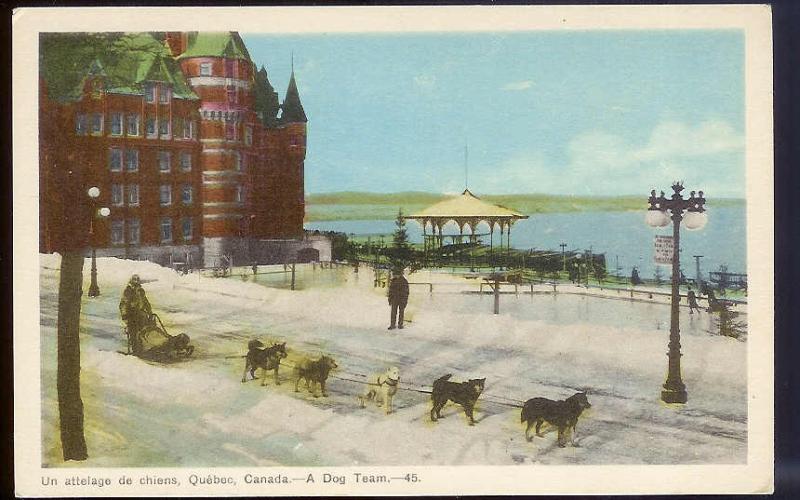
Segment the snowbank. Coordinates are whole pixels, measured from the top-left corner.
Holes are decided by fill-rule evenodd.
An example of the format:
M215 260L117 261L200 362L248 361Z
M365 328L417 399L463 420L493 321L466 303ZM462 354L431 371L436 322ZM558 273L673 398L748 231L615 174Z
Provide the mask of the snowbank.
M682 317L683 372L690 400L683 408L670 408L657 401L665 373L669 309L663 306L566 295L502 296L500 316L491 314L492 297L456 293L466 280L439 273L414 273L410 281L443 283L432 295L423 287L413 287L407 314L411 321L405 330L386 331L389 312L384 289L373 287L372 272L363 268L357 276L345 268L299 270L307 285L296 291L263 286L267 278L213 278L190 274L184 276L150 263L98 258L100 298L84 300L82 321L83 387L91 459L84 466L193 465L339 465L585 463L743 463L746 456L746 343L708 334L708 317ZM124 347L117 307L122 289L132 273L140 274L153 307L171 333L187 332L196 346L196 359L165 367L116 353ZM402 389L395 398L396 413L386 416L374 404L361 410L355 397L364 387L353 381L391 365L400 366L403 386L424 390L437 377L452 372L454 379L488 378L474 427L467 426L461 408L448 404L443 421L430 423L428 394ZM286 340L291 359L328 353L340 364L329 384L330 398L314 398L306 392L294 393L290 366L281 367L282 386L275 387L270 373L264 388L259 381L240 383L248 339ZM588 390L593 407L579 423L579 448L555 448L555 432L526 443L515 402L538 396L562 399L577 390ZM44 463L59 466L55 392L55 320L58 256L41 256ZM339 285L312 286L315 279L329 282L332 275Z

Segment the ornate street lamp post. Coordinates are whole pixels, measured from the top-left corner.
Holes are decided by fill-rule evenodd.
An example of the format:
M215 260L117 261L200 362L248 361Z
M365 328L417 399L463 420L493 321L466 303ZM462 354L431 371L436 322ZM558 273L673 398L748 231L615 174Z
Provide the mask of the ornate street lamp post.
M91 204L91 213L89 233L90 237L90 244L92 248L91 261L91 280L88 292L88 297L96 297L100 295L100 291L97 282L96 251L93 239L94 230L93 232L94 219L98 214L102 217L107 217L110 213L110 209L106 207L103 207L98 210L96 207L97 199L100 194L100 189L95 186L88 189L87 193L90 198Z
M664 227L672 221L673 231L670 332L668 358L668 372L666 381L663 385L661 399L667 403L687 403L687 392L681 377L680 356L679 304L680 262L679 258L680 250L680 226L682 221L688 230L698 230L705 226L707 219L704 207L705 199L701 190L696 194L691 190L689 199L684 199L680 193L684 189L681 182L676 182L671 186L674 192L669 199L665 197L663 190L658 197L653 189L648 200L650 206L646 216L646 223L653 227ZM671 212L671 216L666 213Z

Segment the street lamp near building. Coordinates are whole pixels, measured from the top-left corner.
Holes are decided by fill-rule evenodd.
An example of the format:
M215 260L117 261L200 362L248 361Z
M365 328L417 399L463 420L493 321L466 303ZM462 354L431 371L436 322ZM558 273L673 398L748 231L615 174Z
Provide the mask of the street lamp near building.
M704 206L706 200L703 195L703 191L699 191L696 196L695 191L691 191L689 199L684 199L680 192L684 189L681 181L672 184L673 193L671 198L666 198L663 190L658 197L653 189L648 200L650 206L645 218L647 224L653 227L664 227L668 225L671 219L673 226L673 237L671 299L670 332L668 359L668 372L666 381L663 385L661 399L667 403L687 403L687 392L681 377L680 356L679 304L680 298L679 290L680 276L680 226L682 221L688 230L699 230L705 226L707 219ZM671 216L666 213L670 212Z
M88 189L87 193L90 199L91 209L90 226L89 230L90 240L90 244L92 248L91 261L91 280L88 292L88 297L96 297L100 295L100 291L97 282L96 253L94 242L94 220L96 216L105 217L110 216L110 209L106 207L97 208L97 200L100 194L100 189L95 186Z

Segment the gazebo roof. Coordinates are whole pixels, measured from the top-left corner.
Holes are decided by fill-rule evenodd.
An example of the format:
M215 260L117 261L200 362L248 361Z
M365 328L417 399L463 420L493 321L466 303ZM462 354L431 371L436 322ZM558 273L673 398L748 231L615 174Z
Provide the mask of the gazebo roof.
M405 216L409 219L464 219L468 218L487 219L527 219L528 216L505 207L485 202L473 194L466 188L461 195L435 204L416 214Z

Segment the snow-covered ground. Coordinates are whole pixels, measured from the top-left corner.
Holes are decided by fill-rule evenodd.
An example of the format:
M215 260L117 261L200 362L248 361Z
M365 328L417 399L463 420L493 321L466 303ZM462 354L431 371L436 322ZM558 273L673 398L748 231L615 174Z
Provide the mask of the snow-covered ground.
M386 331L389 311L383 288L374 289L370 270L298 268L299 291L264 286L289 279L281 275L218 279L191 274L184 276L147 262L97 259L101 297L84 300L82 311L82 388L90 459L78 466L410 465L507 464L644 464L745 463L747 450L746 343L711 334L708 314L681 315L683 377L689 392L688 405L671 407L658 401L667 365L668 306L567 294L502 295L500 315L492 315L492 296L459 293L476 287L475 282L438 273L415 273L411 282L436 282L432 295L424 285L413 285L407 316L412 322L403 330ZM125 283L134 271L142 277L148 297L170 333L188 332L196 348L195 359L163 367L115 352L126 348L117 306ZM476 426L468 426L460 406L447 405L438 424L429 422L429 395L406 389L396 394L395 413L387 416L373 404L361 410L356 397L364 386L354 381L392 365L399 366L404 387L425 390L439 376L452 372L454 381L486 377L486 389L476 412ZM291 361L305 355L331 354L340 366L328 383L329 398L314 398L306 392L294 393L290 367L281 367L282 385L276 387L270 375L264 388L259 380L240 383L248 339L287 341ZM61 467L55 387L58 256L41 256L41 298L43 463ZM516 402L537 396L561 399L587 389L592 407L578 423L578 447L557 448L554 429L545 427L545 436L526 443ZM88 260L84 272L88 289Z

